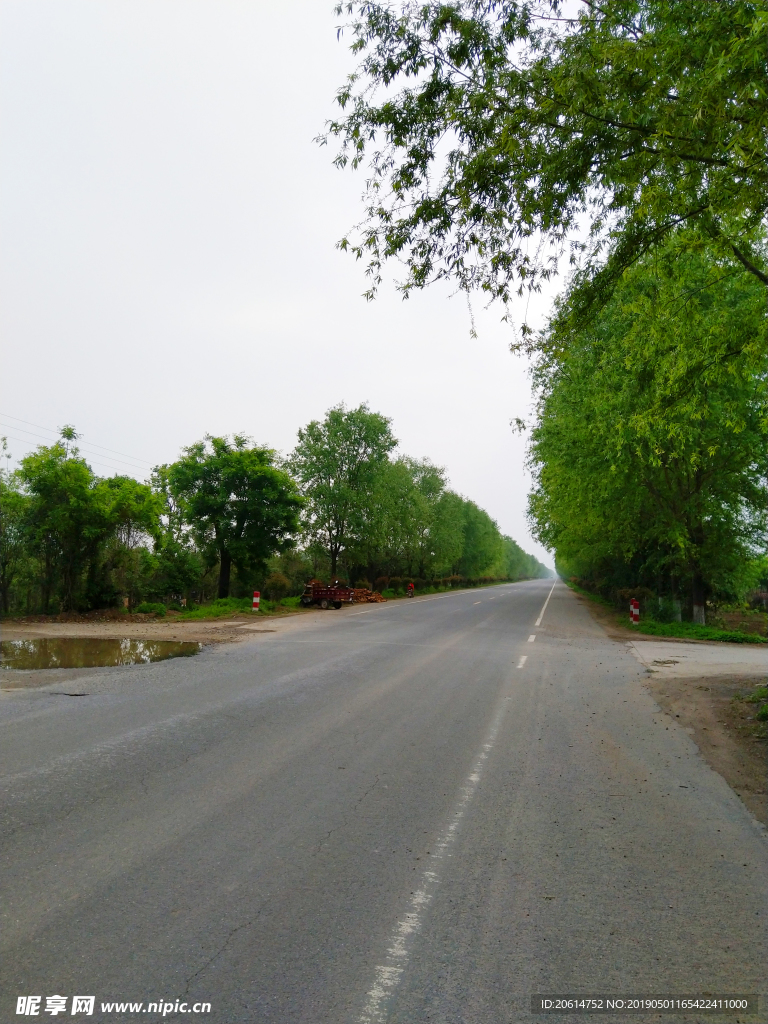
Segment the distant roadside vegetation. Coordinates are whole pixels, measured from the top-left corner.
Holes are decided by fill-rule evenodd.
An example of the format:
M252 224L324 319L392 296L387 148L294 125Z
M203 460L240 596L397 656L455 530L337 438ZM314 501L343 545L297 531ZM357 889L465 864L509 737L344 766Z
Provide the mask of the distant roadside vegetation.
M494 520L477 504L449 489L445 471L427 461L395 455L397 444L388 419L364 406L351 410L338 406L299 432L297 447L288 459L242 435L226 438L209 436L185 449L175 463L157 466L147 483L128 476L98 477L78 451L76 430L64 427L59 443L41 447L21 460L18 469L0 473L0 597L3 615L52 614L114 608L161 616L172 610L187 617L219 616L250 608L253 590L261 591L264 611L296 604L308 578L337 579L398 594L413 580L418 591L550 575L550 571L500 532Z

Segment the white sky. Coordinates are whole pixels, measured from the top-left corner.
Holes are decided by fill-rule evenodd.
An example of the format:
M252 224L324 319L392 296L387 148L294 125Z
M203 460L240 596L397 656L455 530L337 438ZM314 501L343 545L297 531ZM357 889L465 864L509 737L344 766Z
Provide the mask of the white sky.
M389 284L372 305L361 297L366 285L362 264L335 249L335 243L360 216L364 173L338 172L332 165L333 150L312 143L334 112L334 95L353 63L345 42L337 42L333 1L303 0L276 4L265 0L4 0L0 8L0 312L3 342L0 431L16 459L45 439L67 422L75 425L86 447L110 448L89 461L100 474L131 471L115 452L129 455L139 477L206 433L244 432L285 453L295 444L297 429L342 400L352 407L363 401L391 418L402 452L446 466L453 487L482 506L524 547L552 566L552 559L528 534L525 511L529 479L524 470L525 440L511 431L510 418L531 416L531 396L524 362L507 351L513 332L500 321L502 310L474 308L480 338L472 340L466 301L437 286L404 302ZM535 299L528 314L535 321L547 307L550 297Z

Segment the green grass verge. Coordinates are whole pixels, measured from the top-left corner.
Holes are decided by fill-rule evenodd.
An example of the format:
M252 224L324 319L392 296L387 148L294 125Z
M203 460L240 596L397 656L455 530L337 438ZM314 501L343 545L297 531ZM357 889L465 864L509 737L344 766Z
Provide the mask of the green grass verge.
M180 613L176 618L181 621L211 619L231 617L238 614L252 614L252 598L230 598L224 599L217 599L209 604L200 606ZM272 602L266 599L261 598L259 615L270 615L297 609L300 603L300 597L288 597L279 602Z
M707 640L725 642L763 644L767 642L766 638L756 634L718 629L687 622L661 623L646 619L636 626L628 624L629 629L640 634L688 639Z
M642 619L638 626L627 623L625 616L620 614L610 601L588 591L569 580L563 580L571 589L589 599L614 611L619 623L634 632L645 635L737 643L745 643L766 644L768 640L759 634L747 633L741 631L725 630L686 622L660 623L648 618Z

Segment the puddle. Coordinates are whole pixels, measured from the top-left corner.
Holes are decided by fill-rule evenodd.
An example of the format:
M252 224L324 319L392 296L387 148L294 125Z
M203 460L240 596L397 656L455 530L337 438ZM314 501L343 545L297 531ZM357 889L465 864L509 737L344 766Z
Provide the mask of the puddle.
M202 648L202 643L177 641L87 638L74 638L70 637L4 641L0 642L0 666L5 669L31 670L38 669L104 667L119 666L153 662L170 658L196 655Z

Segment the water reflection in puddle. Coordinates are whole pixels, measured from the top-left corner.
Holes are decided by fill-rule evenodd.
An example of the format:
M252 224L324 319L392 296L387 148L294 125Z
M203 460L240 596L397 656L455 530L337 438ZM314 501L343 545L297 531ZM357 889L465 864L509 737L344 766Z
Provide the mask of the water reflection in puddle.
M153 662L170 658L196 655L202 648L202 643L159 640L108 639L75 637L1 641L0 646L0 663L4 669L30 669L104 667Z

